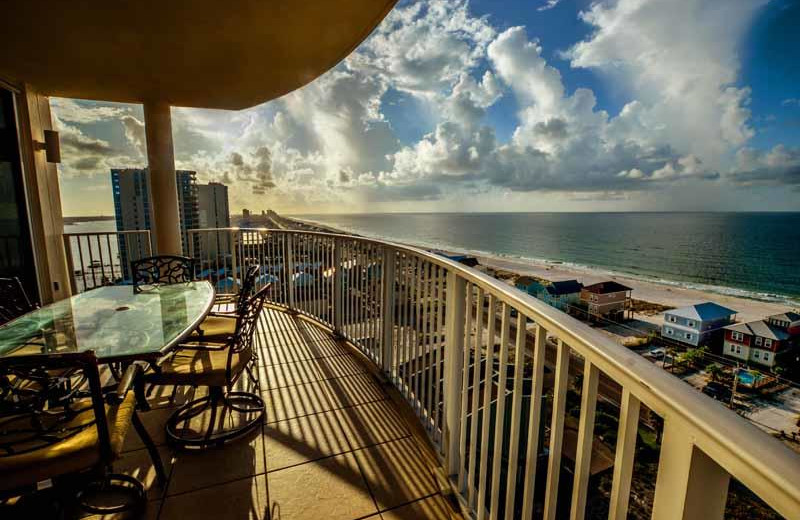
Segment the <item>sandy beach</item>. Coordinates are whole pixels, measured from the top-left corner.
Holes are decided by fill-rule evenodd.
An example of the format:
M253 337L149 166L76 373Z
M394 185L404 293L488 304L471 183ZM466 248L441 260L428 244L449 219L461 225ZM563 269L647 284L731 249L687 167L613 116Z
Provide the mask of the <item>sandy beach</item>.
M676 286L670 286L655 282L650 282L623 276L607 274L601 271L577 268L556 263L536 262L479 256L478 259L481 264L497 270L541 278L551 281L575 279L586 285L611 279L633 288L632 298L671 307L680 307L707 301L712 301L737 311L739 321L748 321L762 318L768 315L785 311L791 308L781 304L761 301ZM662 320L660 313L652 316L636 315L638 319L660 324Z

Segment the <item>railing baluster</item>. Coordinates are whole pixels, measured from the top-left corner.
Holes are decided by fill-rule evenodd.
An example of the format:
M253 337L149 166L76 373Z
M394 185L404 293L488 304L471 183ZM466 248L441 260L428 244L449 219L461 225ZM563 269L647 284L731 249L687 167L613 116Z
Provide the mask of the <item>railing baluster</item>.
M507 474L507 484L505 502L505 517L513 516L515 512L517 474L520 438L520 426L522 411L521 407L522 403L523 384L526 349L527 330L526 325L527 318L518 311L516 322L516 338L514 350L514 380L512 392L511 420L509 438L509 456Z
M614 465L612 487L609 508L609 519L623 519L627 518L629 496L637 438L640 405L640 401L630 392L628 388L623 388Z
M475 370L472 361L471 337L473 306L473 285L464 281L454 273L451 273L452 279L455 284L465 284L464 306L463 310L464 318L460 323L463 327L463 331L461 331L463 367L461 389L461 405L459 425L458 479L458 488L463 494L465 487L465 463L467 459L467 418L469 406L470 366ZM458 297L454 294L453 298Z
M576 456L571 509L571 520L583 520L585 513L585 507L587 495L594 434L595 414L599 376L599 369L586 357L584 365L579 427L576 450Z
M568 382L568 376L570 353L570 348L559 338L557 344L557 356L555 374L555 382L552 412L547 480L544 515L545 520L551 520L555 519L557 503L561 460L565 408Z
M478 286L476 298L476 309L475 335L473 359L474 360L473 375L472 404L472 409L470 429L470 444L468 470L468 500L470 507L474 507L475 501L475 478L477 455L478 418L481 390L480 379L482 360L481 347L484 325L483 315L484 307L484 297L483 290Z
M506 390L507 378L508 347L510 331L510 307L504 301L501 305L501 324L498 387L497 394L496 417L494 428L494 440L490 510L490 519L497 520L499 513L499 500L501 477L502 452L504 435Z
M523 486L523 509L522 518L529 519L533 515L534 501L534 493L536 477L537 463L539 450L544 368L547 332L542 325L537 323L535 335L535 343L533 355L533 385L531 397L527 438L526 463L526 468Z
M464 345L465 301L466 283L463 279L459 279L454 273L447 271L447 287L445 311L444 358L444 424L440 426L442 433L444 454L446 454L446 466L448 475L454 475L459 472L462 422L462 412L465 408L460 390L463 384L464 362Z
M384 373L388 374L391 379L393 376L392 357L394 329L394 311L395 289L394 279L395 275L395 250L384 245L383 252L382 267L381 271L382 275L382 284L381 321L382 327L381 350L381 360Z
M493 368L494 346L496 327L496 308L495 296L490 293L488 298L487 319L487 334L485 346L485 361L482 427L480 442L481 449L478 492L477 515L478 520L482 520L485 516L486 508L486 494L488 471L489 438L491 427L491 407L493 380Z
M415 279L413 303L414 312L412 332L413 333L415 366L414 373L415 395L415 406L417 414L421 419L422 415L423 402L421 394L422 388L421 376L424 369L421 353L422 353L420 327L421 316L422 310L420 300L420 293L422 285L422 278L423 266L422 261L419 257L415 257Z

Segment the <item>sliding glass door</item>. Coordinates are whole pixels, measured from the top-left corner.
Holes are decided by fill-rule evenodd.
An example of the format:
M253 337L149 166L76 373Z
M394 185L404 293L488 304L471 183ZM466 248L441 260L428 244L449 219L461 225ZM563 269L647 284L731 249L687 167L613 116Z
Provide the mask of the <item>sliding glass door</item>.
M27 205L24 188L20 156L17 122L13 94L0 86L0 277L17 277L21 280L29 298L33 301L38 301L39 297L28 217Z

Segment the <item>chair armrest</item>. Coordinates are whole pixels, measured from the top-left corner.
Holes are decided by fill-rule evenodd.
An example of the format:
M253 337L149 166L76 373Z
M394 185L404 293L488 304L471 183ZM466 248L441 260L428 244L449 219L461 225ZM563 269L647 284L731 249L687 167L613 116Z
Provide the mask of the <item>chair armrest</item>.
M237 314L233 311L214 311L209 313L209 316L227 318L229 318L233 319L237 318Z
M226 343L216 343L206 342L204 343L200 343L182 344L178 345L177 350L211 350L216 351L223 350L229 347Z
M141 364L134 362L125 371L116 389L110 392L106 396L106 401L110 404L118 404L123 401L136 380L140 377L144 370Z

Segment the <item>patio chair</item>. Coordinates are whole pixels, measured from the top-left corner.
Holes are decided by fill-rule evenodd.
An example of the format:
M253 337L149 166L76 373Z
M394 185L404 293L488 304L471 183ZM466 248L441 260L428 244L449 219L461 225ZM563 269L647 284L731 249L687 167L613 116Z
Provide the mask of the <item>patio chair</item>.
M29 299L20 281L16 276L11 278L0 278L0 324L5 323L34 310L37 308Z
M34 508L39 507L36 491L52 486L59 502L74 502L87 513L107 514L131 510L140 511L146 503L145 489L141 482L131 476L113 473L113 462L120 456L124 440L132 424L148 449L160 484L165 483L165 473L155 445L136 414L134 394L129 392L134 380L143 373L140 364L131 364L115 389L104 393L101 384L97 359L92 352L66 354L11 356L0 358L0 499L20 497L21 504ZM109 503L109 498L129 497L121 503ZM78 388L74 385L76 377L86 382Z
M254 347L254 333L270 286L265 286L246 301L235 321L235 332L222 343L215 343L201 339L196 342L181 345L175 353L167 356L154 366L152 371L146 374L144 380L151 384L202 387L208 387L208 394L185 404L171 415L166 424L167 439L174 446L186 449L203 449L228 443L244 435L260 424L264 413L264 403L259 394L260 386L254 373L256 354ZM247 383L242 376L246 373L255 391L249 392L242 386ZM234 390L237 384L241 386L242 390ZM231 417L219 417L228 412Z
M237 295L220 295L224 298L216 300L215 305L227 305L234 302L234 309L222 311L213 311L201 324L197 330L197 335L201 336L204 340L219 343L223 343L236 332L236 319L246 308L247 301L254 293L256 286L256 279L260 270L260 265L255 265L248 268L239 291Z
M165 285L190 282L193 278L195 261L189 257L170 255L160 255L138 259L131 262L131 273L134 290L139 292L143 285Z

